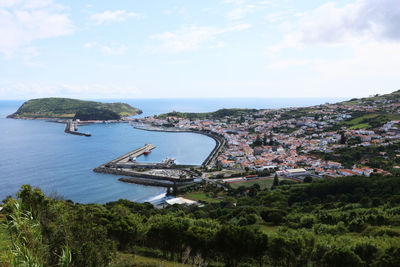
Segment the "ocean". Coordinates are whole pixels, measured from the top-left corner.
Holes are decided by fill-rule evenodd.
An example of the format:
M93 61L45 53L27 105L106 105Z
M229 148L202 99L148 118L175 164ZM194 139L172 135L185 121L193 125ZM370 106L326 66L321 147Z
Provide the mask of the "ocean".
M158 162L168 157L175 158L178 164L201 164L215 146L215 141L207 136L191 133L168 133L143 131L132 128L129 124L124 123L106 124L95 124L79 127L79 131L92 133L92 137L86 137L71 135L64 133L64 124L55 123L38 120L24 120L6 119L6 116L16 111L24 101L0 101L0 201L10 195L15 196L22 184L29 184L35 187L39 187L47 194L55 194L80 203L104 203L117 200L122 198L138 202L152 201L161 198L165 195L165 188L122 183L118 181L119 176L95 173L91 170L96 167L134 149L142 146L146 143L151 143L157 147L147 156L139 157L138 161ZM109 99L101 101L108 102L124 102L144 110L140 117L154 115L171 111L194 112L205 112L214 111L221 108L275 108L305 106L337 102L345 99L333 98L326 99L316 98L293 99L289 98L275 99L243 99Z

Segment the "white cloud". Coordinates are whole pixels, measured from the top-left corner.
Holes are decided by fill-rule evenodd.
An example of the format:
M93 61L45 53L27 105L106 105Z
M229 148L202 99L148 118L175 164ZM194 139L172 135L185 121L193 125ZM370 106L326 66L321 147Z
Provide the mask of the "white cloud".
M398 89L392 86L399 83L400 59L400 6L397 0L356 0L352 3L339 8L335 3L329 2L313 10L301 14L296 20L291 22L289 27L285 27L283 39L279 43L269 46L266 51L270 61L266 69L270 75L285 77L292 77L292 83L297 84L296 88L306 94L310 93L317 88L322 88L318 94L332 95L361 96L376 92L382 92L382 88L388 92ZM286 81L282 80L282 86L290 86ZM299 75L297 82L294 77Z
M123 45L115 46L103 46L101 50L104 53L108 55L120 55L124 54L127 50L128 48L127 46L122 44Z
M292 91L294 96L297 92L301 92L306 96L339 96L359 97L379 92L383 94L383 90L387 93L398 89L400 66L400 43L392 42L383 42L372 41L368 43L359 43L355 42L347 47L348 56L334 59L313 58L309 59L293 58L287 59L278 57L267 65L267 75L278 77L291 77L291 79L282 78L283 80L276 79L277 85L284 90L285 88L295 87L297 91Z
M358 0L353 3L338 8L334 2L329 2L309 12L304 13L299 20L293 23L293 31L286 35L284 42L287 47L314 44L340 44L362 39L366 41L376 40L380 41L387 40L400 40L400 4L398 0Z
M209 26L196 26L184 27L174 32L166 32L150 36L150 39L157 40L163 43L151 49L155 52L159 52L162 51L171 53L175 53L191 51L198 50L202 44L209 43L214 43L210 46L217 46L222 43L217 41L216 42L216 38L221 35L226 33L245 30L252 26L249 24L238 24L233 26L221 28Z
M11 57L15 51L24 46L28 45L36 40L52 38L70 34L75 30L69 18L69 14L65 12L65 7L57 4L50 0L8 0L0 2L0 53L3 53L7 57Z
M144 16L143 15L132 12L128 12L124 10L120 10L112 11L108 10L101 13L97 13L90 16L90 20L94 22L95 24L99 25L107 23L116 22L121 22L131 17L137 18L141 18Z
M26 99L28 95L29 98L52 97L90 98L123 98L136 97L140 92L137 87L131 85L117 84L114 83L110 84L94 84L88 85L64 83L30 83L15 83L1 84L0 99Z
M254 12L254 11L263 9L268 6L273 6L277 5L275 4L270 1L260 1L252 2L251 4L249 3L245 0L224 0L224 3L231 4L235 5L234 6L226 15L226 17L230 20L239 20L244 18L248 15Z
M88 42L84 44L84 47L87 48L91 48L96 46L97 44L98 43L94 41L92 42Z
M89 49L93 48L100 49L101 52L107 55L123 55L128 49L128 47L126 45L122 44L119 45L115 43L113 43L110 45L104 45L100 44L95 41L91 41L93 42L88 42L83 45L85 48Z

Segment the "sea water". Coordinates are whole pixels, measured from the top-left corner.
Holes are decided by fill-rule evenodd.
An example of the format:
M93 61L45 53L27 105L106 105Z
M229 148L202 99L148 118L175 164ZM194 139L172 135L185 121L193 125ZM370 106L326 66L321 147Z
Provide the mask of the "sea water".
M175 133L153 132L137 130L125 123L101 124L93 124L79 127L79 131L92 133L91 137L76 136L64 133L64 124L48 122L41 120L26 120L6 119L6 116L16 111L24 101L0 101L0 200L10 195L14 196L23 184L29 184L35 187L39 187L47 194L54 193L67 199L82 203L105 203L123 198L138 202L153 201L164 196L165 188L123 183L117 180L120 176L96 173L91 171L96 167L149 142L157 147L147 156L141 156L138 161L158 162L168 157L176 159L177 163L186 164L201 164L215 146L215 141L207 136L191 133ZM172 99L102 100L108 102L120 101L128 103L143 110L141 117L173 111L192 112L203 112L214 111L220 108L274 108L298 106L306 106L338 101L340 99L320 99L309 99Z

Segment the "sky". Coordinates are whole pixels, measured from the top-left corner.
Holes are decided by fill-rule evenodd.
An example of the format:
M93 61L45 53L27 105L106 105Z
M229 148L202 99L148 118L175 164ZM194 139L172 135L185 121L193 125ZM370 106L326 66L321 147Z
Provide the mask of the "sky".
M51 96L98 99L107 98L161 98L250 97L360 97L391 92L400 89L400 0L342 0L334 1L312 0L144 0L78 0L0 0L0 99L25 99Z

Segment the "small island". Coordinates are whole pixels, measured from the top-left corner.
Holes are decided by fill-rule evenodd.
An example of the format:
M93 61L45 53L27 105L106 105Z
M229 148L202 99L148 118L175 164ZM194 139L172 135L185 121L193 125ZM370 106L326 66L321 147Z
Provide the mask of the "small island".
M125 103L105 103L65 98L41 98L37 99L33 99L26 102L14 113L6 117L8 118L23 119L63 119L67 120L71 119L85 121L91 121L96 120L100 121L119 120L124 117L141 114L141 110L133 107Z

